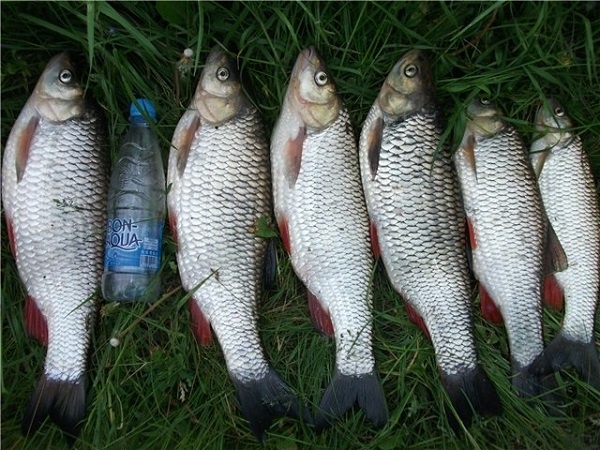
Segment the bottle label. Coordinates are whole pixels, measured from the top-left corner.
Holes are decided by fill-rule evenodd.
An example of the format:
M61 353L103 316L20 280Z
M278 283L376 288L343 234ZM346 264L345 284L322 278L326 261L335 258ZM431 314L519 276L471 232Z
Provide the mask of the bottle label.
M160 266L162 242L163 221L155 219L109 218L107 227L104 262L105 270L110 271L123 271L139 273L155 273Z

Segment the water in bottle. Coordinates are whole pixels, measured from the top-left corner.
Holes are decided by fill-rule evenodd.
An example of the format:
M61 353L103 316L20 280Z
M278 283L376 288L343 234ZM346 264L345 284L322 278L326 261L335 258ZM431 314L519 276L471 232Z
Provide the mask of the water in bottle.
M145 99L137 99L130 107L130 127L122 142L111 177L108 200L108 218L102 286L102 292L105 299L112 301L127 302L136 301L153 302L158 298L161 289L159 271L161 260L162 235L165 210L165 179L158 138L140 111L142 108L151 120L156 121L156 112L151 102Z

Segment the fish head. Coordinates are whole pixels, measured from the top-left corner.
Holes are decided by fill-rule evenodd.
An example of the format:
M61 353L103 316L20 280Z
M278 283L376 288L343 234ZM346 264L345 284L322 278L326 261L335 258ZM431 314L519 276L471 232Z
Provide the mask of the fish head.
M434 85L431 67L425 55L420 51L415 49L408 52L397 62L388 75L378 95L378 102L381 109L387 114L394 118L405 117L431 104L434 99Z
M572 134L567 130L572 127L572 123L565 110L561 104L556 99L550 98L538 108L535 118L535 125L536 129L539 134L538 139L542 139L544 148L552 147L560 143L564 143L572 138Z
M200 113L201 117L209 123L216 126L221 124L236 116L246 102L242 89L236 60L215 45L209 54L204 67L191 105Z
M302 51L299 55L293 69L287 93L287 99L306 126L315 129L323 129L333 122L338 117L341 107L341 102L336 93L335 86L324 62L317 50L312 45Z
M496 134L505 127L505 123L502 117L503 112L497 105L487 98L481 97L472 100L467 109L467 130L473 135L477 137L484 138L490 137Z
M71 59L67 53L62 53L53 57L46 66L36 85L31 99L33 106L43 118L52 122L62 122L82 115L85 110L85 104L83 90L76 78L75 71Z

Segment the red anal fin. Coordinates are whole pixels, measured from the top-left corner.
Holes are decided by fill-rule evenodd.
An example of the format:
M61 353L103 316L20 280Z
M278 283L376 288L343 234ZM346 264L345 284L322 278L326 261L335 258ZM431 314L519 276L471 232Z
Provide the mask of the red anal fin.
M197 340L201 345L206 346L210 345L212 342L212 335L210 323L200 308L197 304L194 299L190 299L189 304L193 332Z
M175 245L178 245L177 223L177 220L175 215L170 209L168 215L169 221L169 225L173 239L175 243Z
M481 283L479 283L480 309L481 307L482 316L488 321L495 324L502 324L503 320L502 315L500 311L492 298Z
M17 182L20 182L23 176L27 163L30 151L32 141L39 123L39 117L36 116L32 117L27 125L21 133L17 147L16 156L16 168Z
M409 319L421 329L428 339L431 339L431 337L427 327L424 320L420 314L416 310L413 306L408 303L409 302L403 301L404 305L408 315Z
M279 232L280 230L280 236L285 250L287 254L291 254L291 247L288 222L286 218L281 218L278 222Z
M380 244L379 246L378 233L377 228L375 223L371 221L370 224L370 232L372 252L375 259L379 259L381 257Z
M7 233L9 242L9 246L12 254L16 259L16 242L14 234L14 230L12 221L7 215L6 219L7 229Z
M329 337L334 337L334 330L332 322L329 313L323 306L320 300L311 292L307 289L309 308L310 313L313 323L318 330L325 335Z
M41 311L38 307L35 300L31 296L27 296L25 303L24 316L24 320L27 333L41 344L47 347L48 343L48 328L46 319Z
M549 275L545 277L544 284L544 293L543 297L545 305L553 309L559 310L563 308L563 293L561 288L556 279L553 275Z
M294 186L298 176L301 166L302 153L304 142L306 138L306 128L301 126L296 137L288 140L284 152L285 158L286 176L290 187Z
M177 150L177 168L181 176L184 173L192 143L197 131L201 127L200 118L196 115L185 127L180 130L176 130L177 138L172 144Z
M383 122L383 118L377 118L374 122L369 131L367 137L367 151L370 169L373 179L374 179L377 173L380 156L382 139Z

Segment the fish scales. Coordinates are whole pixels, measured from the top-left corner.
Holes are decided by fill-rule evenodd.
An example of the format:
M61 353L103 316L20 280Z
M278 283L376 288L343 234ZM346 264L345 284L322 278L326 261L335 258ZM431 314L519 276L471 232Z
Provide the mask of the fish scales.
M267 240L256 235L259 219L270 217L272 207L269 150L259 113L243 96L235 61L215 47L209 55L190 107L184 114L175 131L169 158L168 179L171 189L167 197L171 227L177 242L177 260L183 288L192 293L190 305L194 331L201 344L210 343L210 325L214 330L224 354L229 374L235 388L241 411L258 439L264 442L264 433L276 416L299 417L298 401L292 391L279 377L266 360L260 341L257 325L257 304L262 290L263 272L273 268L266 267L269 245ZM311 422L307 412L302 410L304 421Z
M440 145L442 129L434 98L433 79L428 61L420 51L412 50L402 57L389 73L363 125L359 148L362 181L375 242L392 285L423 321L425 330L432 340L443 384L460 419L467 425L472 421L473 410L481 414L499 414L501 410L500 400L488 377L478 364L471 317L469 276L465 245L465 221L458 180L448 148ZM448 414L449 423L456 431L460 428L453 415Z
M513 126L507 125L505 130L491 138L479 140L475 145L476 177L465 179L462 185L467 215L476 231L477 248L472 249L474 272L501 311L509 338L512 358L520 368L528 367L543 350L541 311L541 287L543 260L544 225L541 200L533 172L523 153L524 145ZM466 162L458 157L459 173Z
M202 286L193 295L212 326L223 349L229 370L240 380L245 382L266 376L268 365L264 358L256 326L256 301L261 289L262 266L258 262L264 260L267 242L254 234L253 228L260 217L270 216L270 184L268 155L265 138L256 131L261 127L257 112L253 107L245 114L218 127L203 125L191 147L184 174L172 196L180 197L178 211L178 255L183 288L190 291L203 282ZM239 167L247 167L243 172Z
M595 346L594 330L600 287L600 210L597 193L588 158L583 149L581 138L568 130L572 125L561 105L551 98L547 109L543 104L538 110L536 124L538 131L545 134L533 142L531 149L531 160L538 173L538 181L546 214L567 257L568 267L564 270L553 274L565 295L565 313L559 335L549 344L540 360L558 369L572 363L590 384L600 390L600 364Z
M542 378L531 372L532 363L543 351L541 300L541 291L544 272L544 251L546 243L546 224L539 190L523 141L514 128L501 119L499 109L485 100L473 100L467 111L470 116L461 146L454 157L461 185L466 214L469 222L473 271L480 284L480 299L483 308L485 298L489 296L502 315L509 340L513 374L512 382L518 393L527 396L542 395L556 387L555 379ZM548 399L555 400L550 393Z
M36 431L48 414L73 440L85 415L85 380L88 351L102 269L106 212L107 178L104 128L93 107L84 103L81 90L75 81L68 55L60 54L49 62L34 92L23 109L7 141L2 170L3 199L10 237L19 273L27 292L26 325L29 332L47 346L44 372L29 403L22 424L24 434ZM65 100L59 97L65 93L72 96Z
M315 422L317 430L329 426L357 402L367 416L378 428L387 422L387 410L383 393L376 371L372 347L372 294L371 281L373 262L370 252L369 226L361 184L354 137L348 112L337 95L322 59L313 46L302 51L297 59L272 138L271 151L275 214L284 244L290 256L295 273L307 288L311 315L316 326L325 334L334 336L336 341L336 359L334 375L320 403Z

